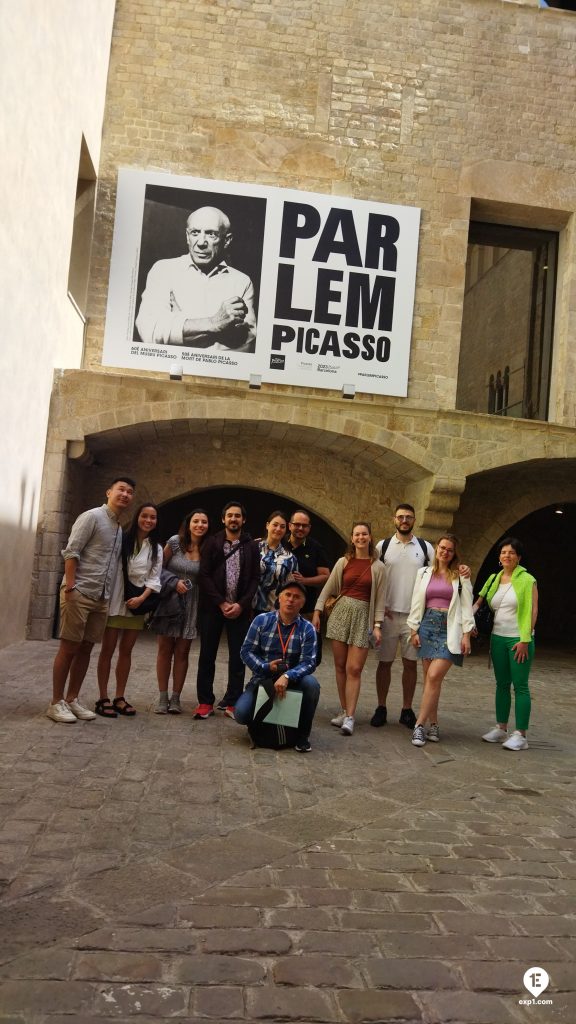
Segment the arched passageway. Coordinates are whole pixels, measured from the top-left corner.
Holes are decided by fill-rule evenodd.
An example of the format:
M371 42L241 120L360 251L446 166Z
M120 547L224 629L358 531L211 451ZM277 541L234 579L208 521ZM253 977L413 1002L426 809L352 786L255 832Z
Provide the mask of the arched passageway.
M177 532L179 524L188 512L195 507L203 507L209 514L211 533L221 529L221 510L228 501L237 499L247 510L247 529L254 538L264 536L266 518L271 511L282 509L289 517L293 511L301 506L298 502L289 500L283 495L270 491L231 484L226 486L194 490L161 506L161 531L164 538ZM313 536L325 549L332 564L343 552L346 543L333 528L312 509L307 509L311 514Z
M482 563L477 578L477 590L490 574L499 570L498 554L501 540L506 536L518 537L526 549L523 565L537 578L539 596L539 612L536 632L538 641L563 646L573 647L576 642L576 599L572 567L574 563L574 539L576 535L576 501L548 505L524 517L504 530Z

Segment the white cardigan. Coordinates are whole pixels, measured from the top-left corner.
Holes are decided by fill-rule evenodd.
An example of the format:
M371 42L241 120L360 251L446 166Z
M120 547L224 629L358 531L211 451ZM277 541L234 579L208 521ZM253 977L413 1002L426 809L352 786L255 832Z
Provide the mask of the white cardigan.
M160 575L162 567L163 552L161 546L157 544L156 553L152 551L149 539L145 538L139 552L129 557L127 565L129 580L136 586L144 586L159 594L161 587ZM108 616L120 615L125 616L131 614L124 602L124 579L121 560L119 560L111 594L108 610Z
M475 624L472 610L473 592L470 580L459 577L452 581L453 591L447 617L447 646L452 654L462 654L461 647L463 633L471 632ZM428 566L418 570L413 592L411 609L407 620L407 624L414 633L418 630L426 609L426 591L432 575L432 567Z

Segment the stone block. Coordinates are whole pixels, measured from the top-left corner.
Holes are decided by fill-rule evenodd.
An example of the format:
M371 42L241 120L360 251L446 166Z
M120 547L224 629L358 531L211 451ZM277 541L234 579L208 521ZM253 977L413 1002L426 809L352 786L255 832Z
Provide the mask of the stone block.
M200 944L202 951L220 953L253 953L257 954L284 953L290 950L292 943L289 935L285 932L274 929L230 929L212 929L200 933Z
M221 1020L244 1018L244 1002L242 989L229 986L214 986L207 988L196 987L193 994L193 1004L195 1017Z
M147 928L119 928L112 929L100 929L84 935L78 941L78 947L83 950L122 951L131 952L153 950L178 952L195 950L199 944L195 933L189 929L151 927Z
M28 979L4 981L0 986L0 1003L2 1007L2 1014L21 1014L23 1020L32 1022L38 1015L56 1012L73 1015L80 1014L91 1008L95 994L94 986L84 982Z
M276 984L295 986L327 987L334 988L362 987L362 981L359 972L349 963L341 957L312 955L288 956L277 962L273 968L273 977Z
M178 915L180 925L188 925L195 928L223 928L227 927L240 928L256 927L261 923L260 914L256 908L248 907L219 906L199 905L195 904L188 906L181 906Z
M266 974L265 968L255 959L247 959L237 955L231 956L212 953L183 957L176 960L174 972L176 980L180 983L202 986L209 985L240 985L253 986L263 982Z
M160 957L143 952L133 953L115 952L85 951L77 955L74 967L74 979L104 982L156 982L161 980L163 975L163 963Z
M433 994L423 993L420 998L425 1007L425 1014L434 1015L445 1024L493 1024L514 1024L517 1020L518 996L501 998L495 995L481 994L470 992L455 993L444 992Z
M357 965L368 980L370 988L395 989L416 991L430 989L434 990L459 988L461 983L457 973L444 964L433 960L392 958L388 959L377 958L359 961Z
M407 993L398 992L368 991L344 991L337 994L338 1003L345 1020L353 1023L370 1022L404 1021L414 1022L421 1020L421 1011L412 996Z
M339 1020L335 1006L327 994L308 988L278 988L265 987L258 989L252 989L247 991L247 1008L249 1018L277 1021L282 1020L300 1020L308 1023L313 1021L330 1022Z
M189 990L165 985L144 985L131 983L123 985L111 985L101 988L95 999L95 1010L97 1015L109 1017L131 1017L135 1015L147 1014L156 1019L172 1018L182 1016L188 1008L189 1000Z

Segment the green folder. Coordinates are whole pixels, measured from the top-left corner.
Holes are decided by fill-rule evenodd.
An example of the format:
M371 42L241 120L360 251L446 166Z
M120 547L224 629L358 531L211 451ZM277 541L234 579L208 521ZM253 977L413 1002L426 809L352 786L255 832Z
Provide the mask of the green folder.
M282 725L288 727L298 727L301 709L302 697L302 692L293 690L287 690L284 699L275 698L271 710L263 721L269 724ZM255 714L263 704L268 700L268 696L264 687L260 685L258 688L255 709Z

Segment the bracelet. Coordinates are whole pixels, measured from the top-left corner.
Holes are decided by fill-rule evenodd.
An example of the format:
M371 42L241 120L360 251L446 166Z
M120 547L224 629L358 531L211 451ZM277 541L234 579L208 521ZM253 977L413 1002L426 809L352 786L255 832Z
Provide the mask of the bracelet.
M69 593L76 589L75 584L74 586L65 588L65 593Z

